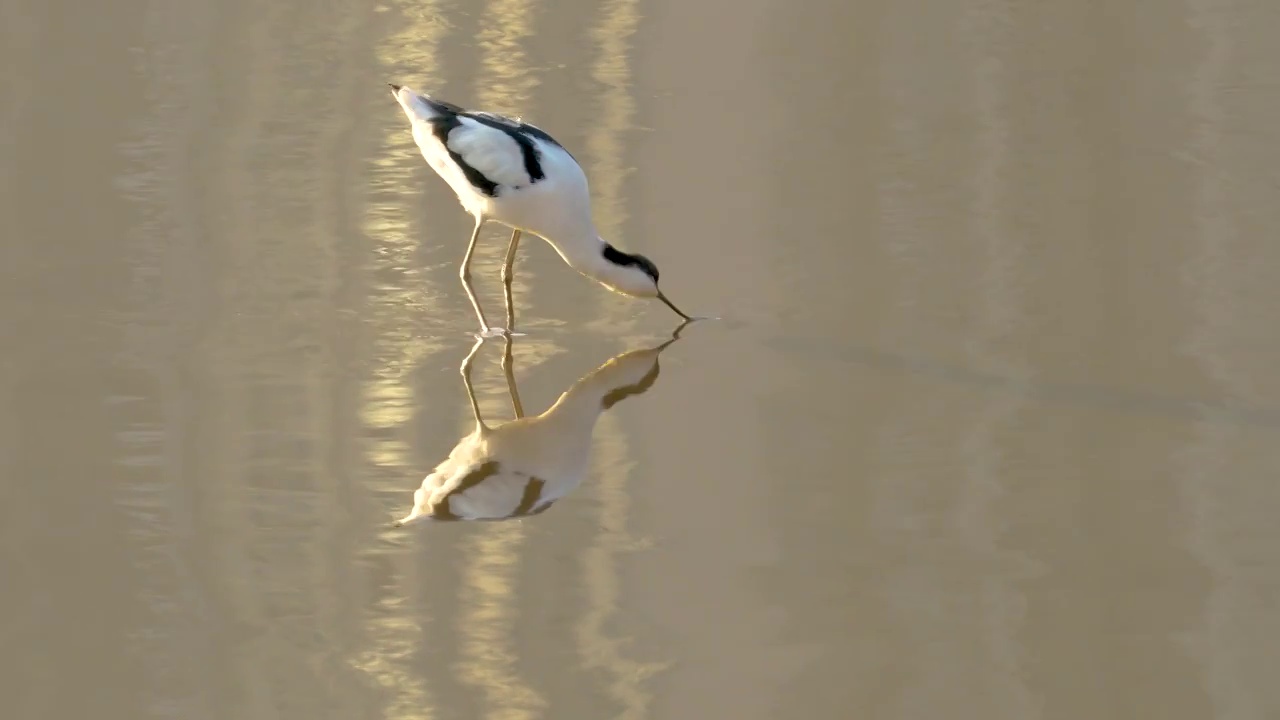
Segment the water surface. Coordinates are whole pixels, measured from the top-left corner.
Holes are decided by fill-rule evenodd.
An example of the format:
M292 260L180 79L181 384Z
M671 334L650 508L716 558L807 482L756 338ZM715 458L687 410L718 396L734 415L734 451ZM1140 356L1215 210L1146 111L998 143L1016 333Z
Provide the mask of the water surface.
M0 709L11 718L919 718L1268 718L1280 715L1280 625L1273 610L1280 587L1280 406L1277 266L1280 16L1265 2L1200 2L1040 8L1036 3L445 1L346 3L124 0L106 5L8 0L0 5L0 250L2 552ZM456 276L471 222L418 154L385 82L407 83L457 103L520 115L557 135L587 168L601 233L658 263L668 295L687 312L724 318L695 324L661 354L657 379L598 416L587 479L544 512L518 521L395 526L422 479L472 427L460 369L476 323ZM609 294L565 267L544 242L523 241L514 293L522 329L508 363L526 413L537 414L613 356L663 343L678 320L663 306ZM472 379L481 412L500 421L513 416L500 340L478 350ZM505 233L490 227L472 268L487 312L499 318Z

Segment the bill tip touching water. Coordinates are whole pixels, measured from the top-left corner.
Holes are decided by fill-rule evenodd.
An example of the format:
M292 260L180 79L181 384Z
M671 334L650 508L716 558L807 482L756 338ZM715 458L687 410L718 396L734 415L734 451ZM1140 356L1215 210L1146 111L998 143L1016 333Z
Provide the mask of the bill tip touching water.
M502 270L507 320L506 334L515 328L511 288L514 263L522 233L529 232L546 240L570 267L620 294L659 300L685 320L697 319L678 308L659 287L659 270L645 255L623 251L601 238L594 225L587 180L582 167L564 146L540 128L513 118L486 111L474 111L418 93L408 86L386 83L408 119L415 142L431 169L451 187L465 211L474 218L474 226L460 269L460 279L480 323L482 337L493 332L470 283L470 264L483 225L491 221L513 228Z

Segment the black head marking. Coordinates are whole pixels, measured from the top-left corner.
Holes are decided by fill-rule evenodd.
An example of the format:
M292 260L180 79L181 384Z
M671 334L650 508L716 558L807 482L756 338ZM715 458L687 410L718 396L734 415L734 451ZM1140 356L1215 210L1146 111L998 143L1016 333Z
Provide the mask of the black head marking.
M606 243L602 254L606 260L616 265L624 267L635 266L651 278L656 285L660 276L657 266L645 256L638 254L631 254L623 252Z

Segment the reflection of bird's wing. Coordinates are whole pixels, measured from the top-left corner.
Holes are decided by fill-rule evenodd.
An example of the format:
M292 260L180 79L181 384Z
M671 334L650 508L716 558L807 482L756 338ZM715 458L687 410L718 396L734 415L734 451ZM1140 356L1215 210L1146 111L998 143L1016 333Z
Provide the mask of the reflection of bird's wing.
M460 466L447 461L423 482L423 491L443 472L449 475L431 490L428 498L415 498L415 504L425 504L423 512L438 520L472 520L499 519L539 512L549 504L550 499L542 497L546 482L526 473L505 469L498 461L490 461Z

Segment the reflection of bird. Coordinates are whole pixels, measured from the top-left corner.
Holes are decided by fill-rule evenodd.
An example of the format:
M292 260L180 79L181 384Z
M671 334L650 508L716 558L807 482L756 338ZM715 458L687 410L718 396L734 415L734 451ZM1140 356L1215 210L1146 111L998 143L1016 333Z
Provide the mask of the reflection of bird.
M393 94L411 123L413 137L429 165L455 191L462 206L476 221L459 273L485 335L491 332L470 283L470 263L482 225L491 220L514 228L502 270L509 332L514 320L510 292L513 264L522 230L543 237L571 267L615 291L632 296L659 298L686 321L690 318L672 304L658 288L659 269L646 257L621 251L600 238L593 224L587 178L572 155L548 134L534 126L493 113L472 111L416 93L411 88L390 84Z
M458 442L447 459L435 467L414 493L413 511L396 523L397 527L423 518L438 520L502 520L538 514L579 485L587 473L592 431L598 416L623 398L648 391L659 375L658 355L679 337L678 329L671 339L654 348L631 351L615 357L574 384L548 409L536 417L524 418L510 363L511 338L507 336L503 366L517 419L491 428L482 421L470 379L471 363L484 338L478 340L464 360L460 368L476 424L474 431Z

